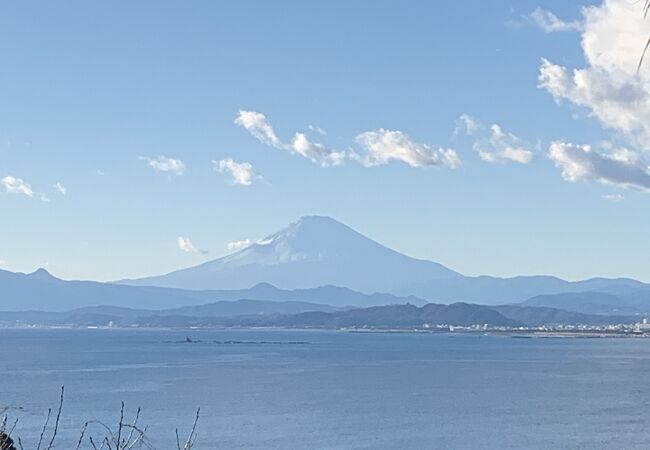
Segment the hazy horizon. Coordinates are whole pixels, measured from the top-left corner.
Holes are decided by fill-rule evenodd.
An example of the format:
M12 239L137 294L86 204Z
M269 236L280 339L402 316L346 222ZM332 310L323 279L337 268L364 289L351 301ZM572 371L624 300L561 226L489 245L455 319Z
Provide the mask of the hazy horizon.
M29 274L40 270L44 270L58 278L66 280L80 280L89 281L112 282L163 275L180 270L192 268L202 263L217 260L236 253L255 244L263 244L266 239L274 234L269 234L263 238L245 243L241 248L237 248L229 249L225 255L221 255L217 257L209 258L205 261L184 266L173 268L170 272L141 274L131 277L128 276L120 279L68 278L63 277L52 271L47 265L37 267L30 271L17 273ZM552 273L518 273L511 276L505 276L501 277L488 273L468 274L456 271L467 277L486 276L500 278L507 278L533 276L550 276L559 278L568 281L582 281L595 278L632 278L630 277L610 277L597 275L574 279L564 278L558 276ZM306 217L324 217L327 219L332 219L336 222L340 222L333 218L326 216L311 215L304 216L286 226L288 227ZM415 258L425 261L440 262L421 258ZM389 248L389 249L400 253L398 249ZM638 281L646 282L649 280L639 279ZM454 270L454 268L443 265L449 269ZM263 279L258 283L267 283ZM374 241L383 246L382 242ZM4 268L0 268L0 270L9 270ZM275 232L280 232L284 230L278 230ZM405 256L412 257L410 254ZM250 287L255 285L251 283ZM357 229L352 231L358 232Z

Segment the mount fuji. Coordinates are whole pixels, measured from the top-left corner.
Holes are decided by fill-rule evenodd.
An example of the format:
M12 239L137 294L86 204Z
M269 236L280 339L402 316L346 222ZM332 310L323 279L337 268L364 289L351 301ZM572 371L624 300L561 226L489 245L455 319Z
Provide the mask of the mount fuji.
M133 280L122 280L122 284L181 288L186 289L239 289L248 288L264 281L282 289L298 289L329 285L340 286L363 292L391 292L407 286L436 280L462 277L458 273L435 262L408 257L384 246L366 237L332 218L320 216L307 216L301 218L284 229L233 254L189 268L176 271L165 275Z
M380 292L403 296L416 296L427 301L445 303L466 302L496 305L523 301L538 295L577 292L605 292L616 295L635 293L645 299L650 291L649 286L636 280L597 278L574 282L570 282L553 276L521 276L506 278L485 276L467 277L436 262L409 257L386 247L366 237L347 226L331 218L322 216L307 216L301 218L284 229L244 249L221 258L164 275L132 280L123 280L118 283L139 286L151 286L192 290L223 289L246 289L261 283L268 283L278 288L291 290L330 286L338 286L366 293Z

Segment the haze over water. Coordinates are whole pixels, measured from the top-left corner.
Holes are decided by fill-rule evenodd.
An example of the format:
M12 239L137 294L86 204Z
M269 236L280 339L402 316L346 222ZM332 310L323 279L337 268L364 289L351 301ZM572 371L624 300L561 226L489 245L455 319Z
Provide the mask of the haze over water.
M0 397L4 403L23 407L17 433L26 440L38 435L48 407L56 407L60 385L67 386L58 448L74 443L85 420L100 419L110 424L117 422L121 400L127 403L127 420L139 406L143 408L141 423L149 426L148 436L157 448L169 448L177 426L182 436L189 431L197 406L202 408L196 447L256 449L279 448L369 449L374 448L608 448L645 449L650 438L650 418L644 414L649 402L644 394L650 389L650 378L641 375L650 369L650 349L644 339L515 339L504 337L444 334L376 334L323 331L238 330L216 331L123 330L16 330L0 329L0 380ZM200 343L181 343L188 334Z

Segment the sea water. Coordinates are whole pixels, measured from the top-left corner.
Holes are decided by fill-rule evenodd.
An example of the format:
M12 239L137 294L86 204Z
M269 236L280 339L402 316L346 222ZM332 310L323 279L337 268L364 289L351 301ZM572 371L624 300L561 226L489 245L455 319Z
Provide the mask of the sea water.
M74 449L81 428L87 420L99 420L116 429L122 400L125 404L125 422L132 420L138 407L143 408L139 422L153 446L162 449L176 449L175 432L177 428L182 440L190 432L197 408L201 407L195 449L580 449L650 449L650 339L514 339L510 337L460 334L356 333L335 331L249 330L157 330L1 329L0 334L0 407L9 407L10 420L19 419L14 435L20 436L26 448L34 448L49 407L56 411L61 386L65 386L65 396L56 449ZM87 435L101 436L103 430L91 424Z

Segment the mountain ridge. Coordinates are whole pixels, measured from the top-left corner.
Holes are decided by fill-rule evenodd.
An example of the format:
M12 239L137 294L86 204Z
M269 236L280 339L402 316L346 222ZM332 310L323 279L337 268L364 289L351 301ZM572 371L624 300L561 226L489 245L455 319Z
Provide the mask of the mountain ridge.
M141 327L264 327L303 328L424 328L442 326L496 326L513 328L566 325L578 325L597 326L638 323L638 316L609 316L577 313L552 308L515 305L494 306L459 303L444 305L429 303L425 305L399 304L359 308L339 309L324 305L315 305L296 302L279 302L241 300L233 302L223 302L157 311L105 306L81 308L65 312L45 312L41 311L3 312L0 316L0 326L110 326Z
M582 313L608 315L625 314L641 315L650 313L650 289L646 288L629 291L625 291L617 293L592 291L569 292L554 294L548 294L536 295L519 304L526 306L560 308L569 311Z
M650 286L628 278L611 279L599 277L573 282L547 275L518 276L507 278L489 276L467 277L434 261L411 258L374 241L336 220L325 216L304 216L283 229L240 251L202 264L161 275L133 280L121 280L120 284L143 286L149 285L190 289L242 289L264 282L287 290L330 285L345 287L364 293L383 292L403 297L413 296L432 302L443 303L466 302L495 305L522 302L533 296L585 291L630 292Z
M340 307L363 307L394 303L412 303L420 305L425 304L424 300L412 296L404 297L382 293L365 294L346 288L327 286L296 290L283 290L268 284L260 283L251 288L238 290L190 290L145 286L131 286L91 281L63 280L56 278L44 269L40 269L30 274L16 273L0 269L0 310L25 310L30 309L50 311L64 311L81 307L107 305L122 307L153 309L175 308L221 301L249 300L282 302L287 301L302 302Z

